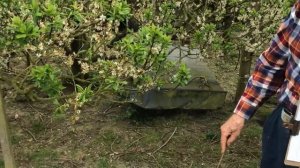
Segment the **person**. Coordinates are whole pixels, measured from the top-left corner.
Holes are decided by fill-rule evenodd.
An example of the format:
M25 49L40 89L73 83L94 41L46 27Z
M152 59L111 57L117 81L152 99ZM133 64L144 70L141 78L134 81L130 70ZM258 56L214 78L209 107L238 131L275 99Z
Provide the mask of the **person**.
M293 168L284 164L285 155L290 135L290 130L281 126L283 125L282 116L290 115L289 113L294 114L297 108L296 104L299 98L300 88L300 0L298 0L291 9L289 16L282 22L275 36L272 40L269 48L260 55L255 66L254 71L249 79L246 87L234 110L234 112L229 118L221 127L221 152L224 153L227 147L231 145L236 140L243 128L246 120L249 120L255 113L260 106L271 96L277 93L278 97L278 105L276 108L264 123L262 142L262 149L261 168Z

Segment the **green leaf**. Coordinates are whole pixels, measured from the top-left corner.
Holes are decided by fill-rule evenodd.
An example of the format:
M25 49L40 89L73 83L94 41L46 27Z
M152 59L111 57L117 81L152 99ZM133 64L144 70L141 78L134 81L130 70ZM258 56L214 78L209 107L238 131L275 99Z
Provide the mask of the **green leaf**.
M64 88L60 79L59 78L59 70L53 67L48 64L47 64L43 66L36 66L31 69L31 73L30 75L36 86L43 92L47 94L48 94L49 97L55 97L59 96Z
M33 10L37 10L39 7L39 1L37 0L32 0L31 5L31 6Z
M50 16L54 16L57 15L57 8L56 4L55 4L50 1L49 1L45 4L44 9L44 11L46 15Z
M17 34L16 37L18 39L23 39L27 37L27 35L25 34Z
M84 90L83 87L77 84L76 83L76 88L78 92L82 92Z
M23 23L23 22L19 16L14 16L12 19L12 25L17 27Z

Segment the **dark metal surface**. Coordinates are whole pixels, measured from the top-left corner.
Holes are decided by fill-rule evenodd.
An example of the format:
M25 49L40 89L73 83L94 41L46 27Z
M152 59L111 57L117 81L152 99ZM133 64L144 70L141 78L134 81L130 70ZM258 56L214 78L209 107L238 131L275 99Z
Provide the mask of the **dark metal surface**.
M224 103L226 97L226 93L220 86L214 74L210 71L205 63L201 61L199 57L201 57L199 50L192 50L188 51L188 48L185 47L181 50L172 48L169 50L173 52L169 54L169 59L175 61L181 58L182 61L187 64L191 71L192 78L188 85L181 87L177 87L171 84L165 85L160 90L154 89L142 94L135 92L132 93L131 97L135 102L135 104L143 108L150 109L212 109L216 109L222 107Z

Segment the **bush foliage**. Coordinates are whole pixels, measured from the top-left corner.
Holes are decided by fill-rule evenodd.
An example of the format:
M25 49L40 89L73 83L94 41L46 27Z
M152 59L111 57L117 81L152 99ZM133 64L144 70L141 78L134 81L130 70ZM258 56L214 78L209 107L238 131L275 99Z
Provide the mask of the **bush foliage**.
M64 1L56 0L1 0L0 5L1 28L0 33L0 78L16 96L24 95L32 101L41 100L52 101L56 106L56 111L61 113L69 108L74 109L73 119L78 120L81 106L93 98L117 98L128 102L128 93L133 90L141 92L172 82L176 85L183 85L188 83L190 77L188 68L180 62L172 62L167 59L170 45L187 45L193 48L199 48L201 52L201 58L206 59L217 57L221 59L229 59L237 54L239 50L245 50L257 53L261 52L276 30L281 21L287 14L293 2L280 0L272 1L223 0L219 1L207 0L184 0L180 1L152 0L139 1L123 0L68 0ZM66 95L64 88L73 86L72 93Z

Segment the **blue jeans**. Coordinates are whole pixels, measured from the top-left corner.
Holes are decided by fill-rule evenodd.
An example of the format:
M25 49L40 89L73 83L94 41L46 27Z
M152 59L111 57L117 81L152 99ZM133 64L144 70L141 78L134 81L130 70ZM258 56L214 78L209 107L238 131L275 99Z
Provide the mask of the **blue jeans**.
M284 161L287 147L289 140L290 135L289 130L285 128L282 126L281 113L283 108L282 106L278 106L272 113L266 121L265 121L263 130L262 143L262 153L261 168L296 168L294 167L284 165Z

